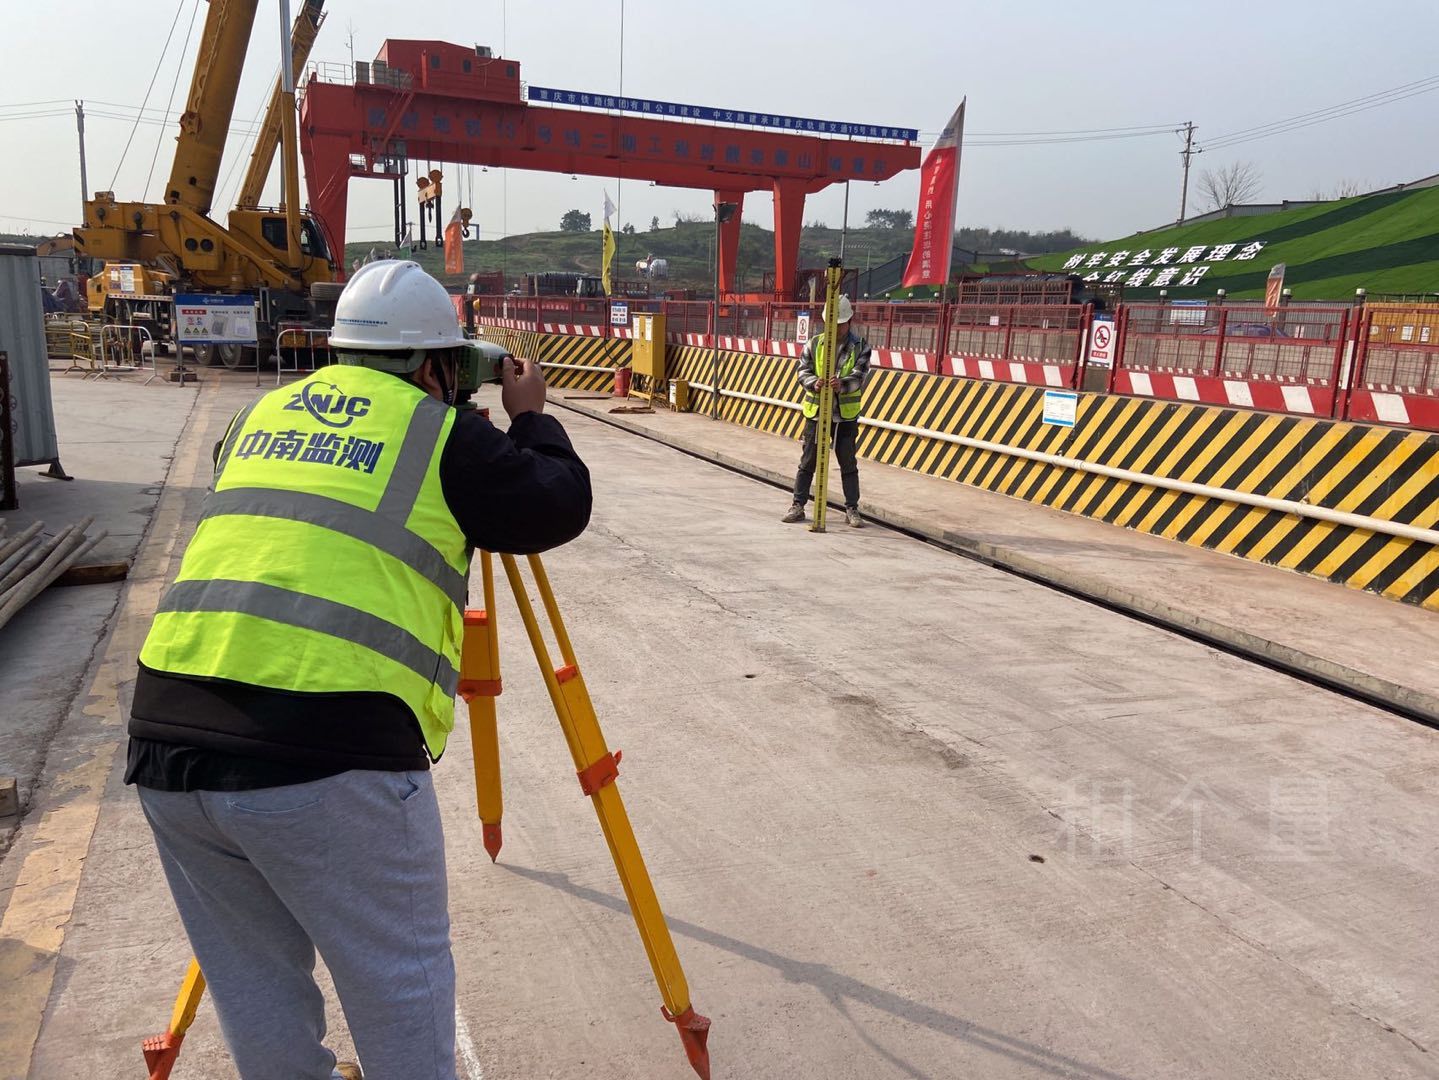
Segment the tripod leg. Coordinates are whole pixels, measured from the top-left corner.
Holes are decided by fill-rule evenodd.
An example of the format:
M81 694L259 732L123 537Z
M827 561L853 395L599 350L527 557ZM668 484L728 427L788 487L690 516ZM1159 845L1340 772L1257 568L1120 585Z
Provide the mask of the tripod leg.
M608 750L541 561L535 554L527 558L563 660L562 667L554 667L513 555L500 556L523 621L575 763L582 791L591 798L664 1003L661 1015L675 1023L691 1066L707 1080L711 1071L706 1043L710 1021L693 1010L684 974L615 781L622 754Z
M468 706L473 752L478 814L482 821L483 843L494 862L501 850L503 805L495 699L501 692L492 557L488 551L481 553L485 609L467 609L464 618L464 633L461 652L461 674L458 690Z
M194 1019L205 988L205 981L197 961L192 957L174 1006L168 1029L164 1034L142 1040L142 1050L149 1073L149 1080L167 1080L174 1066L185 1034Z

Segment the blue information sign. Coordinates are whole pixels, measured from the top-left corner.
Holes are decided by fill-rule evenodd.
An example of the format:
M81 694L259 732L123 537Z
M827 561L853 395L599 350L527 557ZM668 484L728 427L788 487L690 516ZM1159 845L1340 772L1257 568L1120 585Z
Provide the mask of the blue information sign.
M177 345L213 344L256 344L256 330L255 299L250 295L196 294L174 294L173 301Z
M531 86L527 89L530 102L629 112L669 119L682 119L770 128L804 135L829 135L912 142L918 142L919 130L890 126L856 124L742 110L732 110L623 96Z

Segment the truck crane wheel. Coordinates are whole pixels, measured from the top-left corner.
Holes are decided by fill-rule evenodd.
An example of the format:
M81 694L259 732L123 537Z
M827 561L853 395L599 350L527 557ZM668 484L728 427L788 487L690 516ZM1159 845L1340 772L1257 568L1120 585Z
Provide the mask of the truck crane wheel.
M232 370L240 366L242 359L242 346L233 344L195 344L193 348L197 364L201 366L223 366Z

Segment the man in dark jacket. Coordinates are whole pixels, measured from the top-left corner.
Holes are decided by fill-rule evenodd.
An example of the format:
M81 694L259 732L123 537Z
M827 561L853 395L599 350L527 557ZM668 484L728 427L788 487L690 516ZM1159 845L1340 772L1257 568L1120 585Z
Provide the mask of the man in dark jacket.
M441 822L430 774L451 728L471 550L533 553L567 542L585 529L592 504L589 476L557 420L543 415L546 385L534 361L506 361L501 398L511 426L502 433L477 413L455 411L458 355L466 348L449 295L415 263L382 260L360 268L338 301L331 342L342 362L263 396L235 418L216 453L216 479L176 581L164 595L142 651L132 710L126 782L136 784L176 903L242 1079L360 1077L324 1047L324 1002L311 974L317 948L331 972L361 1063L373 1080L455 1080L455 991Z

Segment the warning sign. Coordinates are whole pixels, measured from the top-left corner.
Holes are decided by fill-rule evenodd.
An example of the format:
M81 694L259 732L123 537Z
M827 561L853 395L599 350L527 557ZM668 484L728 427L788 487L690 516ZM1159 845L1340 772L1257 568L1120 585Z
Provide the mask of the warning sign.
M1113 320L1106 317L1096 316L1092 323L1088 353L1088 365L1106 368L1112 367L1114 360L1114 342L1115 332Z
M256 344L255 300L250 295L175 294L174 306L177 343L182 345L207 344Z

